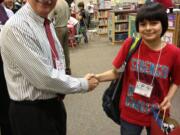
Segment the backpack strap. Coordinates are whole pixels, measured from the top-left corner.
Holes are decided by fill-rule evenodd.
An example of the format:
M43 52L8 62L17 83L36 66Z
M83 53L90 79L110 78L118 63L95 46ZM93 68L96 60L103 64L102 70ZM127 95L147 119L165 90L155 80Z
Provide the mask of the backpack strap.
M129 60L132 55L137 49L141 43L142 39L143 38L134 38L133 36L131 43L128 53L125 60L121 66L118 70L119 74L120 72L124 72L127 64Z
M142 40L142 38L134 38L133 36L132 40L128 53L126 57L125 62L127 63L134 52L136 51L140 44Z

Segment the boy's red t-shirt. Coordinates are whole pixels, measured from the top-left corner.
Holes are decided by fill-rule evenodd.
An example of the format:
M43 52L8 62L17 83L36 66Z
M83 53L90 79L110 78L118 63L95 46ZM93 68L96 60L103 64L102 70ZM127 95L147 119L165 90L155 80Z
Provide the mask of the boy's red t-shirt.
M123 85L120 105L121 111L121 118L131 123L140 125L145 126L150 126L151 109L161 103L168 92L170 87L171 81L176 84L180 86L180 49L175 46L171 44L167 44L162 50L158 66L157 63L159 55L160 55L160 51L155 51L151 49L142 41L141 45L136 51L131 57L126 67L126 68L123 80ZM157 65L157 69L155 77L153 83L153 90L150 98L145 97L134 93L134 89L138 78L138 49L140 49L139 52L139 80L144 83L151 84L155 69ZM132 39L128 37L125 41L114 60L113 63L116 69L119 69L126 57L128 52L128 49L131 43Z

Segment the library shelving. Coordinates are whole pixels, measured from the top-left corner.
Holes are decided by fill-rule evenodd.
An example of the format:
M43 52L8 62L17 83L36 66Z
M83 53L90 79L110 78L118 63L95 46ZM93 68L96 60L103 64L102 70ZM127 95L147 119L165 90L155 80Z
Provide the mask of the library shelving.
M112 40L112 44L119 43L119 42L123 42L128 36L128 19L129 13L133 13L137 11L134 10L111 10L110 13L110 15L108 19L108 37L111 42Z
M180 12L176 12L172 13L169 13L168 16L168 29L167 31L162 38L163 40L169 43L172 43L180 47L180 38L179 40L180 34Z
M128 19L128 36L131 37L136 37L134 38L138 37L137 38L139 37L139 33L137 31L136 33L135 21L136 17L136 13L130 13Z
M109 10L110 12L111 8L102 8L104 9L100 8L102 9L98 9L98 18L99 22L98 29L98 34L102 35L107 34L108 28L108 24Z

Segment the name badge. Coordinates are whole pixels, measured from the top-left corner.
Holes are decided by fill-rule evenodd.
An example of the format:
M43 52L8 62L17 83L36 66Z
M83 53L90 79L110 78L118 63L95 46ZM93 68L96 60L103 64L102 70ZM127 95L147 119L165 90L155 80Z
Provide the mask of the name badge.
M55 61L56 65L56 69L59 71L63 71L61 70L65 71L65 70L64 66L62 62L59 62L61 61L56 59Z
M153 86L152 85L148 85L139 81L137 81L134 93L144 96L150 98L153 88Z
M61 69L61 65L62 66L60 61L56 59L55 61L56 63L56 69L59 70Z

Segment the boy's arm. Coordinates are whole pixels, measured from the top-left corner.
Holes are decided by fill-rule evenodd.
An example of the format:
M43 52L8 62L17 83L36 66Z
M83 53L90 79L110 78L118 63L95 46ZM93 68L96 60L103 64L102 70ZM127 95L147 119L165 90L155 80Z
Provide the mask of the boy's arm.
M177 85L173 83L170 87L169 91L167 95L161 103L160 105L160 109L165 110L169 108L170 108L172 99L174 96L178 88L178 85Z
M113 69L109 70L99 74L96 74L95 77L99 80L97 81L102 82L114 80L118 78L119 74L116 69Z

